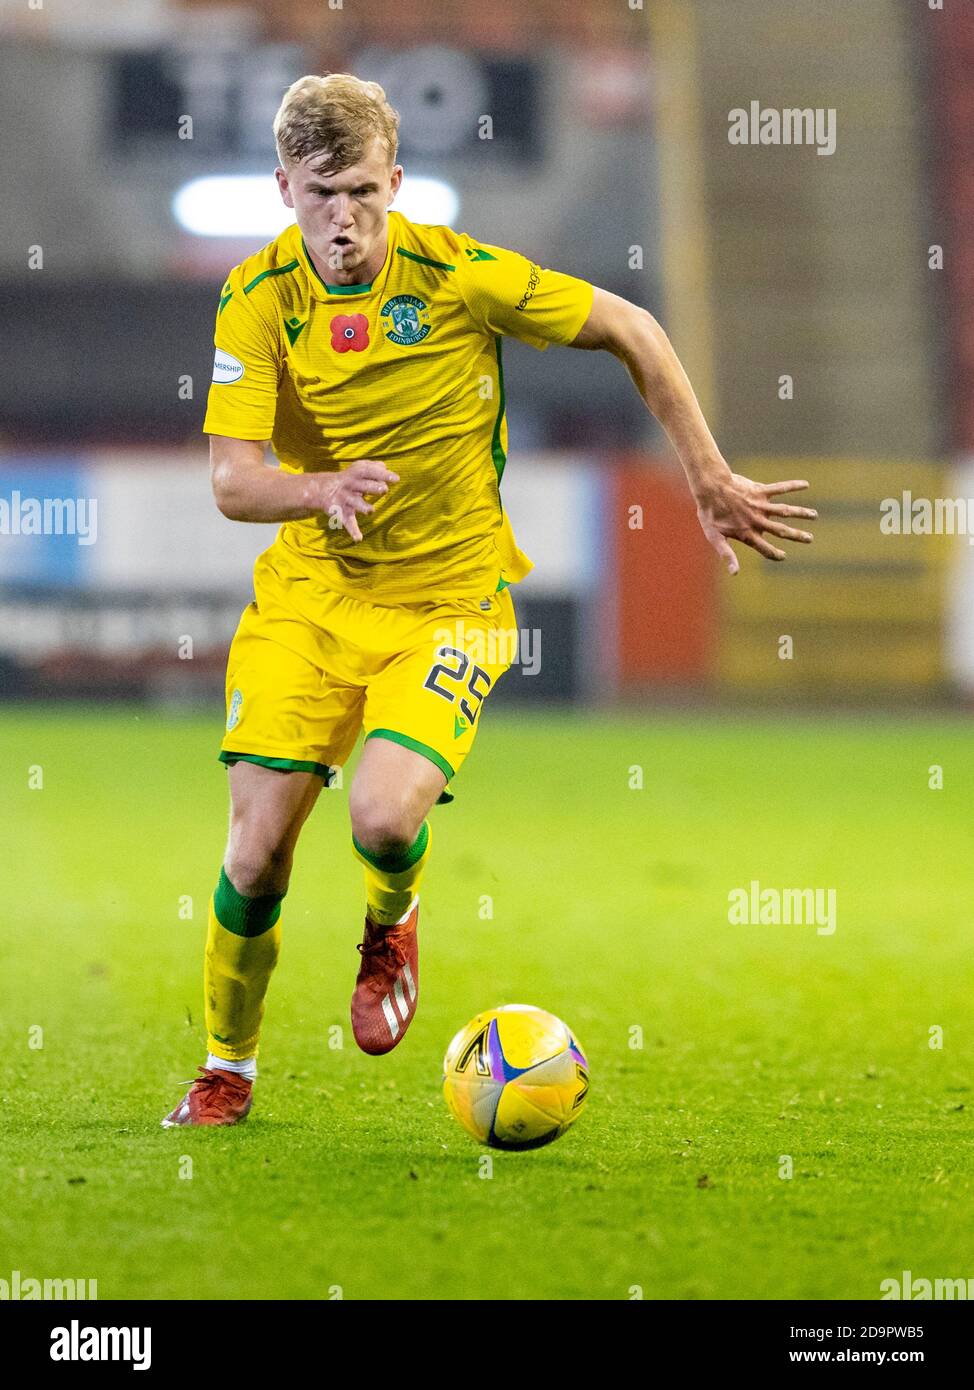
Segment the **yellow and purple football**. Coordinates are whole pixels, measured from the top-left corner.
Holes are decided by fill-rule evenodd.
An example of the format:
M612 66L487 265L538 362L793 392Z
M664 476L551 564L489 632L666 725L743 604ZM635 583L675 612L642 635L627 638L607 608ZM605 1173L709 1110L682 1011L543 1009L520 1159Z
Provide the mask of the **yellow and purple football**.
M444 1097L453 1115L475 1139L492 1147L510 1150L532 1149L550 1143L564 1133L583 1110L589 1087L589 1067L581 1046L566 1024L552 1014L532 1006L510 1004L480 1013L455 1035L444 1058Z

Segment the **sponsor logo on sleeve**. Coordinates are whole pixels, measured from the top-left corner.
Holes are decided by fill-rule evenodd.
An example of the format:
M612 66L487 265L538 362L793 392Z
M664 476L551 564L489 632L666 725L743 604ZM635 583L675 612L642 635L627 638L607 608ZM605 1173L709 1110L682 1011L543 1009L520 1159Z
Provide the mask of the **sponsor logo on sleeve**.
M245 365L235 357L218 348L215 353L212 381L217 384L234 384L245 376Z
M519 311L524 310L529 301L532 299L537 288L540 283L540 267L533 263L531 266L529 279L525 291L515 307Z

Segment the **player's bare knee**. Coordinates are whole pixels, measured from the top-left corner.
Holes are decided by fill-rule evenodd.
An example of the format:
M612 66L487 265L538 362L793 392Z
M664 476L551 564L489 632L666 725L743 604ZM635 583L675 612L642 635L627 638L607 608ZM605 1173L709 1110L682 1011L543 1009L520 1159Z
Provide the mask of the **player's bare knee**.
M234 888L244 897L258 897L270 894L283 894L287 892L293 855L290 849L282 847L236 846L231 842L224 869Z
M419 824L412 824L415 818L405 811L392 807L367 802L359 805L353 804L350 808L352 831L357 842L372 854L381 855L404 853L414 842L419 831Z

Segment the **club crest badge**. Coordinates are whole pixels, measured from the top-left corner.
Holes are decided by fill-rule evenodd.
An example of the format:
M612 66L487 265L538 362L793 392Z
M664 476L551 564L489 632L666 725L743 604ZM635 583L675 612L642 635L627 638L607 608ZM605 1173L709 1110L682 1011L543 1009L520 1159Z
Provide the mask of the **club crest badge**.
M226 726L227 731L232 732L239 722L242 710L243 698L242 692L238 689L233 690Z
M380 310L380 320L383 331L388 340L398 345L410 346L422 341L430 331L430 314L427 305L419 298L410 294L399 294L387 300Z

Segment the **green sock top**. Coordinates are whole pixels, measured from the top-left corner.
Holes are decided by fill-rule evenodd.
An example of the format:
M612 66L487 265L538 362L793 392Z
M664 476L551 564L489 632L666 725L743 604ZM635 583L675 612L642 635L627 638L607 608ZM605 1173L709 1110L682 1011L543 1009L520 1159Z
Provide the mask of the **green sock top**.
M391 874L401 873L410 868L425 852L429 838L429 824L425 819L414 843L405 851L399 854L377 855L362 847L353 834L353 843L358 853L380 872Z
M214 911L218 921L228 931L242 937L255 937L261 935L274 926L280 917L282 899L285 895L270 894L252 898L245 897L237 891L226 875L225 869L221 868L220 879L214 895Z

